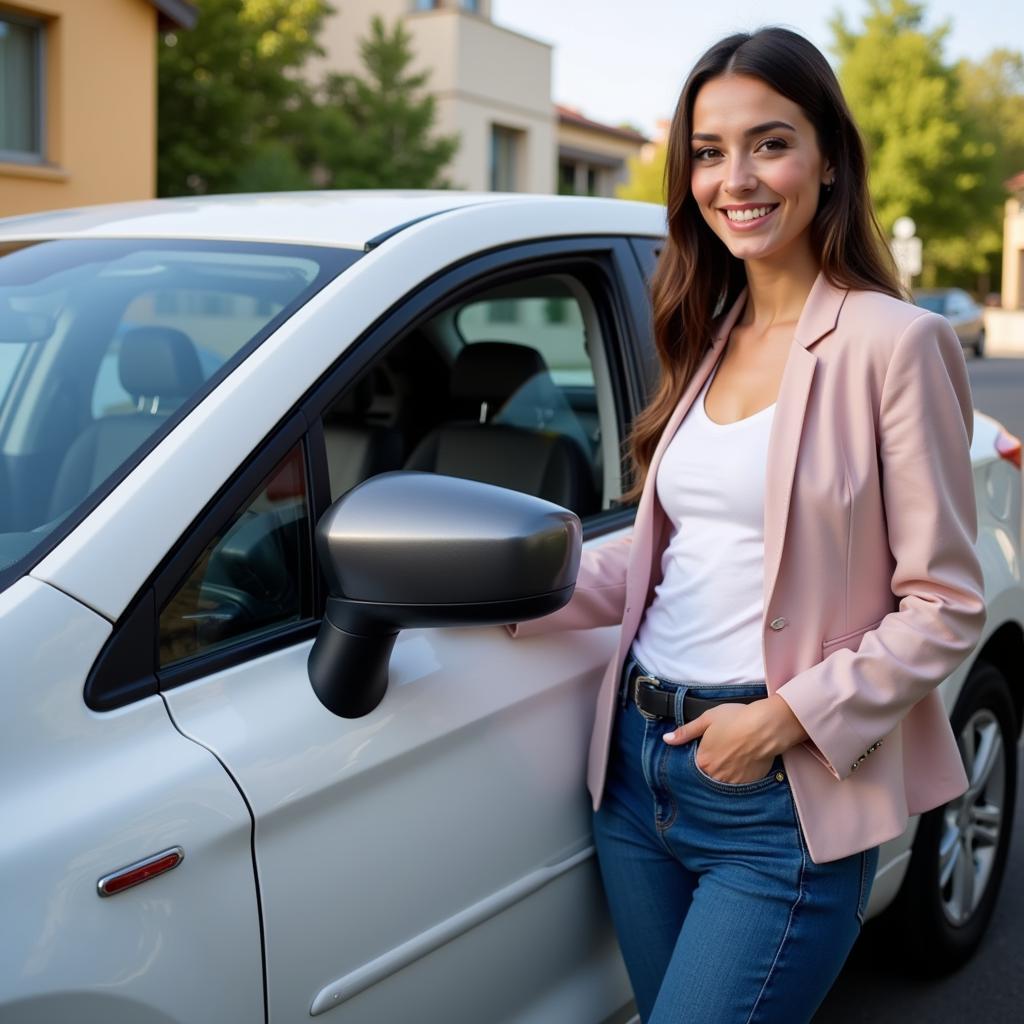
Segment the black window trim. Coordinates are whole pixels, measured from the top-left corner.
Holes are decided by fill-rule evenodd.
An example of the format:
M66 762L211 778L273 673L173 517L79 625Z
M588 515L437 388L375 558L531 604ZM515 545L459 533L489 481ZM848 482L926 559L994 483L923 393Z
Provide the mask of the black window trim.
M183 584L202 552L297 444L302 446L308 500L312 508L312 486L306 421L300 412L292 412L283 425L274 429L250 457L208 503L158 566L119 619L94 665L85 684L85 702L92 710L107 711L158 692L166 690L315 635L321 608L318 584L306 598L312 601L313 617L286 625L192 657L165 668L159 666L159 615L166 603ZM319 580L310 530L310 562L313 580Z
M608 303L592 295L605 339L620 338L622 346L610 346L607 352L620 427L624 431L641 406L644 384L636 353L639 344L636 290L644 287L635 255L626 236L571 236L499 247L445 267L398 300L357 338L255 447L251 455L211 499L156 568L119 620L91 670L85 689L86 704L95 711L110 710L315 637L327 598L315 551L315 526L330 504L328 471L321 416L346 386L404 334L458 297L478 290L482 284L537 273L545 264L568 273L572 265L588 264L608 279ZM158 621L160 610L186 578L199 555L284 456L301 440L304 448L311 521L313 619L281 627L160 669L158 665ZM608 510L591 517L584 529L584 540L611 534L633 524L635 505Z

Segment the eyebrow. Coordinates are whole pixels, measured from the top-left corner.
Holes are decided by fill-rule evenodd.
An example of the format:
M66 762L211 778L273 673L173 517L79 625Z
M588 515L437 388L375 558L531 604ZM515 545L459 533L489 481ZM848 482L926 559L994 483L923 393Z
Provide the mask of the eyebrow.
M748 137L759 134L770 130L783 129L795 132L797 130L791 125L782 121L770 121L750 128L744 131L744 136ZM721 141L721 136L715 134L703 133L693 133L691 139L695 141L709 141L714 142Z

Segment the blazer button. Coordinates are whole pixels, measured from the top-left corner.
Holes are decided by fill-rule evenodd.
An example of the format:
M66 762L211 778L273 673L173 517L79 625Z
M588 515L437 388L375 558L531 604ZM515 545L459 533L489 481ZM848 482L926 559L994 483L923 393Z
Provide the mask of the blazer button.
M770 623L770 628L777 631L782 629L788 624L786 619L783 617L774 618Z

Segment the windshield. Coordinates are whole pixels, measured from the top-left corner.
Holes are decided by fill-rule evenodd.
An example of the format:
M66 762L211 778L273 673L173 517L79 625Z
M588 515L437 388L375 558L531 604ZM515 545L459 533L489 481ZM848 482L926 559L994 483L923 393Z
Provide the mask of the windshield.
M6 245L0 249L0 589L79 519L194 405L285 319L360 255L352 250L307 247L190 241L73 239Z

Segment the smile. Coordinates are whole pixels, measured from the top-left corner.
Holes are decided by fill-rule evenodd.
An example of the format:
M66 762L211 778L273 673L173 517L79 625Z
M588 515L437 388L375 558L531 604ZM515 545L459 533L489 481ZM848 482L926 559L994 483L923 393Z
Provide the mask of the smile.
M765 222L777 208L779 204L768 204L760 207L737 210L722 210L731 226L738 227L752 227Z

